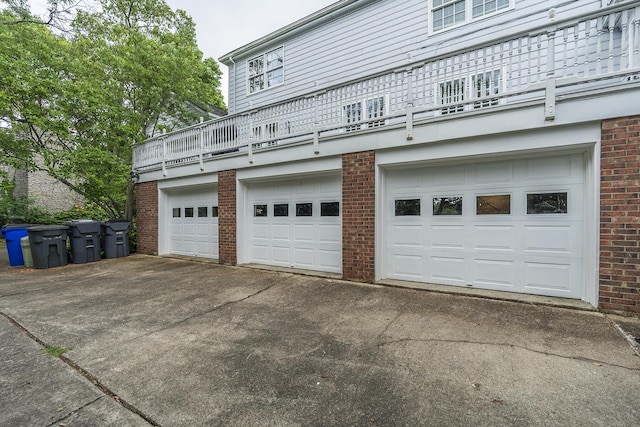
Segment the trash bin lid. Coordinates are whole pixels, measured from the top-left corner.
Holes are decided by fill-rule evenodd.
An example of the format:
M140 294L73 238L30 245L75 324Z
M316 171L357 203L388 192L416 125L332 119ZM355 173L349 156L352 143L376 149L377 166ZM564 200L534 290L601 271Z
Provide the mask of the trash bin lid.
M64 224L69 227L69 233L75 233L86 234L99 233L101 224L100 221L90 220L74 220L65 222Z
M22 228L26 228L34 226L34 224L7 224L2 227L2 230L7 229Z
M28 231L48 231L63 230L67 230L69 226L61 225L40 225L38 226L32 226L27 228Z

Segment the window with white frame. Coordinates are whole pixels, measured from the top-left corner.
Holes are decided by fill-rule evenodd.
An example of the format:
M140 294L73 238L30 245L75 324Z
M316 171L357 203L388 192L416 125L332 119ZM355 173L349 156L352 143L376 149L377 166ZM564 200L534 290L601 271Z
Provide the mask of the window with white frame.
M447 28L466 23L479 18L512 8L514 0L432 0L431 5L431 15L432 31L436 32Z
M498 95L502 92L502 73L501 69L495 69L484 72L477 72L470 75L458 76L438 83L436 103L442 107L440 111L443 115L464 111L467 105L471 109L476 109L498 105L499 101Z
M346 125L344 129L348 132L385 125L385 120L381 118L385 115L385 95L347 104L343 106L343 120Z
M254 58L248 61L248 90L249 94L255 93L265 89L280 85L284 83L284 48L281 47Z

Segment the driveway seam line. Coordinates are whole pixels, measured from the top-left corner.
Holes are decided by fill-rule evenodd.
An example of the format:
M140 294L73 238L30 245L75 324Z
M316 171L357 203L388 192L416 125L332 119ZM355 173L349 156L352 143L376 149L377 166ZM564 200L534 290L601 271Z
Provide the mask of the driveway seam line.
M61 355L56 357L85 378L101 392L112 399L121 406L131 412L141 417L150 424L155 427L161 427L161 425L132 405L121 398L115 393L103 384L92 374L65 356ZM47 347L47 344L32 333L17 321L5 313L0 310L0 314L18 329L35 342L45 348Z
M406 342L419 342L430 343L437 342L441 343L462 344L485 345L491 346L515 348L543 355L556 357L564 359L594 363L627 370L632 371L640 371L640 368L636 368L613 364L604 361L582 357L567 356L529 348L524 346L506 343L499 343L483 342L464 340L429 339L420 339L406 338L404 339L394 340L380 343L380 346L384 346Z

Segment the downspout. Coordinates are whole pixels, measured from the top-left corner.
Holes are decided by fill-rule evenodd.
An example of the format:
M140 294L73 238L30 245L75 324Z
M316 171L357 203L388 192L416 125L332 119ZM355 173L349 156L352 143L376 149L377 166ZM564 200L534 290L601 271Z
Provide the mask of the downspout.
M235 113L236 107L236 64L232 57L233 56L229 56L229 60L233 65L233 80L230 79L228 87L229 90L232 80L233 82L234 87L233 92L233 111L228 112L234 114Z

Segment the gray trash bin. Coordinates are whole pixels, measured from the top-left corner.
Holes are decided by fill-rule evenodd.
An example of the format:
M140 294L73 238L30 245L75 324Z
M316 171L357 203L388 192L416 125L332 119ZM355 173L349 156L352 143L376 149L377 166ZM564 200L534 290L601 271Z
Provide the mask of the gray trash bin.
M70 228L68 230L68 235L70 239L71 253L71 261L76 264L99 261L101 258L101 249L100 238L101 224L99 221L87 220L75 220L63 223Z
M44 269L54 267L64 266L68 264L66 243L68 226L52 225L43 225L41 226L34 226L27 229L33 260L34 267L37 269Z
M129 255L129 239L128 234L131 223L125 220L110 220L102 222L101 228L102 230L102 244L104 252L104 257L107 259L125 257Z

